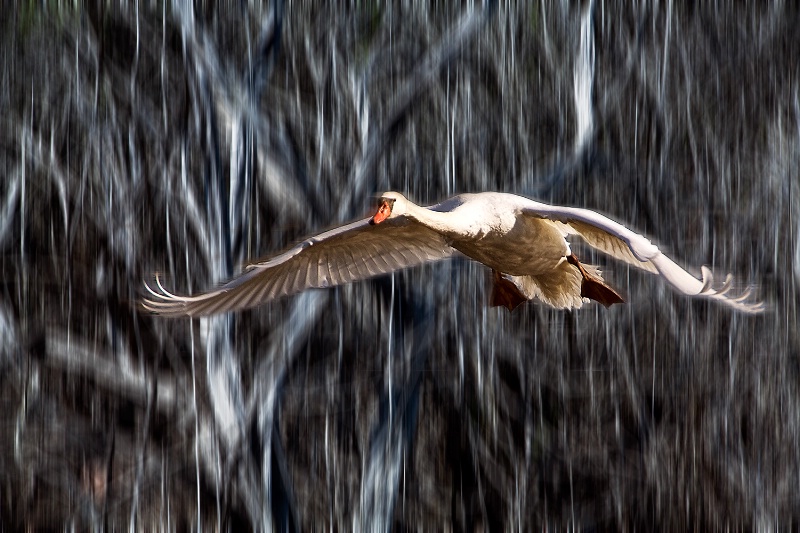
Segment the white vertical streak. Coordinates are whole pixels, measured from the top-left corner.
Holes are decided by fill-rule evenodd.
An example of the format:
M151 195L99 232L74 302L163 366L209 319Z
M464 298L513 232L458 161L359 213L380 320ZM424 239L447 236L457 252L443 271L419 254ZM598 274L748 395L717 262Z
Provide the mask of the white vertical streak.
M575 66L574 77L574 96L576 111L577 127L575 145L576 151L581 149L592 133L594 128L592 110L592 88L594 73L595 52L592 25L592 2L589 2L582 15L580 34L581 38L579 51Z

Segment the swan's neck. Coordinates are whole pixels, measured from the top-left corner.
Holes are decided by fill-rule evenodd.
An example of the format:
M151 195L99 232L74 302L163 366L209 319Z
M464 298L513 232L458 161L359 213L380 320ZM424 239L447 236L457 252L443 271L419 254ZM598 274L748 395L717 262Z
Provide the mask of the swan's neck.
M457 211L453 210L447 211L436 211L407 202L406 216L443 235L455 238L458 237L466 237L473 233L472 228L474 221L464 219L463 215Z

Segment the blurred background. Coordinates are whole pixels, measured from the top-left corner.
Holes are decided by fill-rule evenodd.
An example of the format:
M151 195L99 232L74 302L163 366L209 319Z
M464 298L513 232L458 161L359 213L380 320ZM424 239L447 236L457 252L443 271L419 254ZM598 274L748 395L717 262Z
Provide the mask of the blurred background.
M0 529L108 528L155 529L507 530L560 529L794 529L800 521L800 185L800 14L790 1L732 7L727 3L639 2L389 2L134 2L122 8L110 2L20 1L5 8L0 33ZM374 195L390 188L429 204L456 193L498 190L600 211L648 235L682 265L735 274L739 290L753 284L770 311L757 317L678 295L658 279L578 248L628 299L627 305L562 312L530 302L513 313L488 306L489 273L481 266L458 259L331 290L313 291L240 313L200 320L169 320L137 313L135 302L158 271L167 290L194 293L226 280L249 262L282 250L301 238L369 213Z

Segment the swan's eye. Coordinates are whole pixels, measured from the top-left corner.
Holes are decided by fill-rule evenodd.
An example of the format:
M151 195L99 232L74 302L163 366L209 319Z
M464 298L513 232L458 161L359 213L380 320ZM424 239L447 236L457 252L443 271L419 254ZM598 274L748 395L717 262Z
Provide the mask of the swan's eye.
M384 199L381 203L379 210L382 214L386 214L387 215L391 213L393 206L393 200L388 199Z

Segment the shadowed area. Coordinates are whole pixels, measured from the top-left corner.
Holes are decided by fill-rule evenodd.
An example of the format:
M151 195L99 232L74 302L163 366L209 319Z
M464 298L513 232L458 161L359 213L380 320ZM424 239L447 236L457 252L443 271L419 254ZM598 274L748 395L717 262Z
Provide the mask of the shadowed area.
M800 142L799 13L793 4L735 6L596 2L477 3L238 3L221 10L211 2L134 3L121 9L101 3L20 2L0 24L0 530L98 529L467 530L637 530L796 529L800 518L800 316ZM601 212L648 236L680 266L707 265L717 274L735 273L731 295L753 287L768 309L758 316L677 294L656 276L607 259L576 240L573 249L583 265L598 265L605 283L628 302L607 308L593 302L572 313L519 302L511 288L492 297L492 273L481 265L457 259L328 289L307 291L235 314L168 320L139 312L136 305L155 273L166 290L185 295L222 285L249 264L327 229L375 214L375 194L397 190L425 206L461 192L503 191ZM611 250L620 244L579 225L592 245ZM299 271L294 277L269 290L285 296L301 285Z

